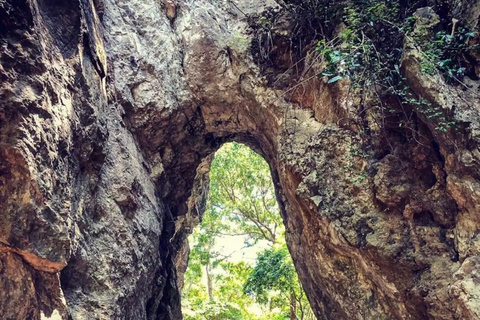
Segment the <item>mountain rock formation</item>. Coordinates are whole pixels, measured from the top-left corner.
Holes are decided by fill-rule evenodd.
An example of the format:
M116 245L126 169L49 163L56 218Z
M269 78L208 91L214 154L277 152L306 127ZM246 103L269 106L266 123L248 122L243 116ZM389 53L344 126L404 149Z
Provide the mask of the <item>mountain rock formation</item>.
M319 319L480 319L480 119L479 80L475 76L480 56L471 51L468 62L473 71L456 85L441 75L422 72L421 53L412 42L412 33L424 36L446 21L450 32L449 18L478 31L480 1L443 0L414 9L415 23L400 45L401 56L396 70L408 84L410 94L422 97L436 112L433 118L413 108L406 110L388 95L367 102L347 78L329 80L320 74L322 63L314 52L322 32L314 26L308 29L294 13L303 1L241 0L0 0L0 319L139 319L181 320L179 288L188 257L185 239L199 220L208 194L208 172L213 153L226 141L245 142L269 162L287 233L287 244L312 307ZM335 35L342 31L340 23L324 33ZM379 104L390 113L381 117ZM448 117L448 127L441 124L443 117ZM400 12L410 4L400 2ZM408 124L400 115L408 112Z

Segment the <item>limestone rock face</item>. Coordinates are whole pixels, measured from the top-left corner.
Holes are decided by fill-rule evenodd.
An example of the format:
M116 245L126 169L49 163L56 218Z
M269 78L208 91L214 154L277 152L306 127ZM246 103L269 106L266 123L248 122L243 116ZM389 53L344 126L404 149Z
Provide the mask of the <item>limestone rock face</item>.
M152 0L0 0L0 319L142 319L181 320L180 289L188 255L186 239L203 212L208 191L208 172L213 153L226 141L244 142L269 162L287 232L287 243L312 307L319 319L478 319L480 315L479 255L480 203L480 103L478 97L478 80L467 80L468 90L448 84L439 76L426 76L421 72L415 47L406 41L400 69L414 91L452 115L462 131L439 133L419 114L418 141L402 141L386 133L391 150L364 133L377 130L371 119L360 119L356 100L347 97L348 82L329 84L312 76L299 95L284 88L294 74L288 41L288 16L272 32L269 53L275 56L266 70L256 62L265 48L251 49L259 41L250 20L278 6L274 1ZM446 1L458 18L479 21L479 1ZM435 12L428 11L426 24L435 25Z

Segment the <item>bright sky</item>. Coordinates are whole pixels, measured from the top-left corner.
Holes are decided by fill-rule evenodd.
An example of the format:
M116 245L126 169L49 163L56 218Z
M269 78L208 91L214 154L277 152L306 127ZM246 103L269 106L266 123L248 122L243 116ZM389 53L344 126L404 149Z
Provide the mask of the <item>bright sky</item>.
M223 235L223 236L216 237L216 242L213 251L219 252L224 256L232 255L224 261L231 262L237 262L244 261L249 263L253 265L256 259L258 253L269 247L268 245L268 241L264 240L260 241L253 246L245 247L245 243L248 237L240 235L230 236Z

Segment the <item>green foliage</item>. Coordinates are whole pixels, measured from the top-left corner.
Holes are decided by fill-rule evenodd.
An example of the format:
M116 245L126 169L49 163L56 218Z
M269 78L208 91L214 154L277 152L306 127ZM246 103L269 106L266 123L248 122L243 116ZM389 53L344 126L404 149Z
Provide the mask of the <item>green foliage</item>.
M196 320L200 319L217 320L241 320L245 319L244 315L241 310L240 310L233 305L228 303L222 302L217 302L209 301L204 305L196 310L196 316L189 315L185 315L184 318L186 320Z
M354 2L344 10L343 21L344 26L338 36L330 41L320 40L317 44L317 51L325 59L327 66L322 76L329 76L329 84L337 81L340 77L350 79L355 88L376 87L380 79L386 78L393 69L393 61L398 60L401 51L388 49L387 44L391 44L391 48L396 48L401 39L397 28L390 23L399 19L398 1L370 1ZM381 50L378 46L383 45Z
M258 255L256 265L245 284L244 289L245 293L254 296L261 303L267 304L270 291L274 290L289 293L295 283L296 273L286 247L281 248L272 248L264 251Z
M257 256L257 260L254 268L250 273L247 280L244 285L244 292L248 295L254 297L256 301L262 304L269 305L270 309L275 308L279 309L279 315L273 319L290 319L292 310L291 307L295 308L295 312L298 319L315 319L300 284L292 261L289 255L288 249L285 245L281 245L266 249Z
M186 286L182 293L182 307L185 319L190 320L206 319L207 320L225 320L248 319L256 319L255 315L249 311L250 306L254 304L254 300L243 294L242 289L248 275L253 268L245 262L218 262L214 268L212 264L205 266L194 253L196 250L192 249L188 270L185 276L185 282ZM209 268L209 275L211 282L205 286L203 279L206 275L203 271ZM213 295L210 297L208 293L208 285L212 286L211 290Z
M433 129L446 133L451 126L455 125L455 121L448 121L440 107L434 106L429 102L422 97L418 98L414 98L407 94L406 97L406 101L416 108L417 112L425 115L427 119L431 121L437 125Z
M200 226L194 232L191 238L191 250L188 270L185 275L185 287L182 293L184 318L188 320L233 320L240 319L263 320L280 320L289 319L290 292L294 292L298 303L298 313L305 320L314 319L313 315L305 296L302 291L285 244L283 224L279 212L268 165L260 156L244 145L233 143L224 145L218 152L211 166L210 181L210 192L205 213ZM247 246L253 246L260 241L267 241L273 249L265 251L258 256L258 264L275 262L277 267L260 275L252 265L244 261L236 262L230 261L228 253L217 251L216 244L222 236L243 234ZM244 293L244 288L253 275L262 283L271 285L264 288L261 299L256 299Z
M224 146L217 153L211 167L210 180L210 189L206 219L212 219L216 221L215 227L231 234L248 233L252 244L263 238L275 244L277 237L283 226L276 201L274 189L268 165L263 158L244 145L232 143Z
M399 4L398 1L375 1L369 3L365 10L366 16L369 21L370 19L370 24L381 22L388 20L392 18L396 18L398 11Z
M416 6L407 7L407 11L399 9L399 0L387 0L379 1L367 0L365 1L353 1L344 9L343 26L337 36L329 41L326 37L317 42L316 50L325 63L325 69L319 74L327 79L327 84L332 84L342 79L348 79L358 94L362 95L362 100L377 104L383 127L389 123L386 119L394 115L398 117L398 127L412 127L411 123L412 119L411 112L418 112L437 131L445 133L455 124L439 107L433 106L422 97L415 96L408 86L399 69L400 58L403 51L403 39L408 38L419 51L421 71L426 74L441 74L449 84L460 83L466 71L465 65L466 57L471 50L478 48L470 43L475 33L459 25L452 33L442 30L433 34L425 27L419 27L412 31L417 19L411 15ZM400 108L386 110L381 101L387 96L394 97Z
M459 26L455 31L453 36L444 30L437 32L431 41L423 41L418 38L415 39L418 45L421 49L421 61L420 65L423 73L432 75L438 72L444 75L448 82L453 83L462 79L465 73L466 69L462 64L463 54L468 51L476 49L478 45L471 45L470 40L475 36L475 32L469 30Z
M393 60L399 56L399 52L387 52L383 54L377 47L379 42L390 42L399 40L398 31L385 21L397 20L398 1L366 1L359 4L353 4L345 9L343 19L344 27L337 37L330 41L320 40L317 44L317 50L325 60L327 65L321 76L329 76L328 83L332 83L342 78L349 78L355 88L371 87L376 86L379 80L376 76L386 76Z

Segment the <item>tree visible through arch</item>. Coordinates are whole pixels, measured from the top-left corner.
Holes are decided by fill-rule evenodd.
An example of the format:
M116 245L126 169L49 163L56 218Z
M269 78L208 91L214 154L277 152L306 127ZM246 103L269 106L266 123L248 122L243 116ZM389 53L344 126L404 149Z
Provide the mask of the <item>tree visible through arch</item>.
M263 158L244 145L237 143L227 143L218 151L211 166L210 179L210 191L206 210L200 225L194 232L190 239L191 250L188 270L185 276L185 286L182 295L182 306L186 320L201 319L211 320L248 319L264 320L301 319L306 320L315 319L297 276L285 243L284 228L281 218L268 165Z

